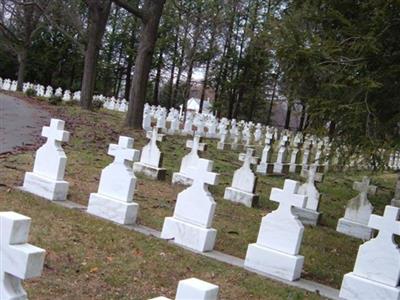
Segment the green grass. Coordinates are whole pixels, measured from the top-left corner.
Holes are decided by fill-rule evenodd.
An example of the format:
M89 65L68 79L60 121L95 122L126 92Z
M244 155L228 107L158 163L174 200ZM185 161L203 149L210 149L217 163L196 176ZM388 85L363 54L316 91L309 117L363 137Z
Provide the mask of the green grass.
M28 282L27 286L31 299L87 299L97 297L103 299L146 299L159 295L173 297L178 280L194 276L220 285L222 299L317 299L318 297L299 290L286 287L242 270L191 253L150 237L146 237L101 220L96 219L77 211L68 210L15 190L13 186L21 185L25 171L32 170L34 152L28 152L2 157L0 161L0 210L13 210L33 218L31 242L48 250L43 277ZM53 116L66 120L66 129L71 132L70 142L64 147L68 160L65 179L70 182L69 200L86 205L91 192L96 192L101 170L113 159L106 154L109 143L116 143L120 134L135 137L135 148L140 149L147 141L142 133L123 128L123 114L103 110L99 112L85 112L75 106L48 106ZM354 180L360 180L366 172L348 172L344 173L329 173L318 187L322 195L320 210L323 214L320 227L306 227L304 238L300 253L306 257L302 277L339 288L344 274L352 270L360 241L340 234L335 231L337 220L343 216L346 202L357 193L351 189ZM271 187L283 187L284 178L279 176L259 176L257 190L260 195L258 207L248 208L223 200L224 188L230 184L234 170L239 167L238 152L216 150L216 141L206 140L209 150L202 156L214 160L214 171L220 173L220 185L209 188L218 203L213 225L218 231L215 249L244 259L248 243L255 242L262 216L278 206L269 199ZM167 136L161 147L164 154L164 167L168 169L166 181L153 181L139 176L135 198L140 206L138 223L160 230L165 216L172 216L177 194L184 188L170 185L172 173L179 169L181 157L186 154L185 144L186 138ZM378 194L369 198L375 207L375 212L381 214L385 205L389 204L396 177L390 173L371 174L373 184L378 185Z

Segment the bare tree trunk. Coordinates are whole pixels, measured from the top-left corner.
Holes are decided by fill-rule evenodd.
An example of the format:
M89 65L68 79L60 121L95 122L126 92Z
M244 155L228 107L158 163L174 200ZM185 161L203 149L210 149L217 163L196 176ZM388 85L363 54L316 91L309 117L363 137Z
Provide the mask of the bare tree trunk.
M272 115L272 111L275 98L277 85L277 80L278 76L277 75L274 79L273 92L272 90L271 100L268 112L266 123L268 125L270 124L270 120Z
M306 112L304 103L302 103L302 107L301 116L299 124L298 131L303 131L303 130L305 119Z
M153 96L153 104L155 105L159 105L159 88L161 77L161 73L163 61L163 53L164 49L160 49L160 52L158 57L157 66L156 76L155 78Z
M93 0L86 0L89 6L88 29L87 31L88 35L88 40L86 49L81 93L81 107L85 109L91 109L96 77L96 67L99 50L101 46L101 42L105 29L110 10L111 4L110 0L99 1Z
M174 87L173 83L175 72L176 62L176 58L178 54L179 37L180 25L180 21L181 17L179 13L178 24L176 27L176 33L174 45L172 63L170 75L170 77L168 89L168 97L167 108L171 108L173 105L173 87Z
M185 55L185 44L184 44L186 40L188 32L188 28L186 27L183 41L182 45L182 49L180 55L178 63L178 72L175 85L175 88L173 92L172 101L172 105L170 106L174 106L174 103L177 99L179 90L179 86L183 68L183 64Z
M24 50L19 51L17 56L18 58L18 64L19 62L18 70L17 89L18 91L22 91L23 90L23 86L25 75L26 64L27 56L27 50L24 49Z
M289 129L290 125L291 113L291 103L292 102L288 101L287 106L287 110L286 115L284 128L287 129Z
M130 45L131 51L128 56L127 61L126 75L125 88L125 99L129 101L130 95L131 79L131 75L133 66L134 58L133 48L135 47L136 39L135 30L135 26L132 26L131 30Z
M208 75L211 62L211 59L209 59L206 64L205 73L204 78L202 91L200 100L199 109L199 113L202 113L203 109L204 102L205 98L205 94L207 89L208 81Z
M155 44L157 37L157 33L161 16L165 2L165 0L146 0L142 9L146 12L146 17L143 21L143 26L141 32L141 37L138 49L138 52L135 63L135 69L132 81L128 111L126 117L126 124L130 127L136 129L141 129L142 127L143 112L145 101L146 92Z

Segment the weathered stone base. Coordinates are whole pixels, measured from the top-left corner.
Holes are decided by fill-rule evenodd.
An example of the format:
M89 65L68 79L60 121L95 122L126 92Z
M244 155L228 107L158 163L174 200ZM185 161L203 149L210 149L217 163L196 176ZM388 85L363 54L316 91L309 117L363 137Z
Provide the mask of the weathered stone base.
M311 210L306 208L292 207L292 211L300 220L303 224L303 225L307 225L316 226L318 223L321 215L322 214L317 211Z
M272 174L273 172L273 170L274 164L270 163L259 163L261 164L257 165L256 172L260 174L266 175L267 174Z
M234 202L238 203L243 204L248 207L252 207L253 206L253 202L256 203L258 202L259 195L252 193L250 193L229 187L226 187L224 195L224 199Z
M231 146L231 150L235 150L240 151L243 149L243 145L239 144L233 144L232 142Z
M192 184L193 182L193 180L192 179L187 177L182 173L174 172L172 178L172 184L178 184L188 186Z
M166 217L164 223L163 228L161 234L161 238L166 239L173 239L176 244L179 244L189 248L197 251L202 252L212 251L214 247L217 231L211 228L205 228L192 224L182 221L172 217Z
M193 136L193 131L187 132L182 130L180 133L181 136L189 136L187 135Z
M384 299L387 300L400 300L400 287L393 287L374 281L363 278L353 273L349 273L344 275L339 297L343 299L360 300L380 300Z
M157 180L164 180L165 178L166 173L166 169L162 168L157 168L152 166L146 165L142 163L138 162L135 162L133 166L134 173L139 173L144 175L152 179Z
M289 164L285 164L275 163L273 165L273 173L276 174L288 174L289 170Z
M344 218L340 218L337 225L336 231L337 231L346 235L350 236L364 240L370 240L372 236L373 230L367 226L363 224L357 223Z
M87 211L89 213L105 219L107 219L117 223L127 225L131 225L135 224L138 212L139 204L132 202L124 202L96 193L92 193L90 196Z
M36 174L32 172L27 172L25 175L23 186L22 185L21 190L28 192L47 199L53 201L62 201L66 200L68 192L69 184L68 182L61 180L53 180Z
M302 165L298 164L290 164L289 167L289 173L293 173L300 174L302 169Z
M299 255L291 255L268 248L254 243L249 245L244 263L245 267L257 270L262 272L268 274L287 280L292 281L296 280L300 278L303 266L304 261L304 257Z
M225 146L229 145L225 143L218 142L217 145L217 149L220 150L224 150L225 148Z

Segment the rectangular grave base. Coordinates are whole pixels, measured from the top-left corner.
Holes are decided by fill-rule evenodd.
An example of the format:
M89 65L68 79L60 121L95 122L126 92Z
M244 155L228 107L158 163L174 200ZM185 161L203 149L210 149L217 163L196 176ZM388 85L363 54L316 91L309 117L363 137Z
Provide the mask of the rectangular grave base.
M31 193L49 200L54 201L62 201L66 200L68 192L69 184L68 182L61 180L53 180L31 172L27 172L25 175L23 186L22 185L21 190Z
M161 238L166 239L173 239L175 243L197 251L202 252L212 251L214 247L217 231L211 228L205 228L192 224L179 220L173 217L168 217L164 219L164 223L161 234Z
M272 174L273 172L274 164L270 163L259 163L261 164L257 165L256 172L260 174L266 175L267 174Z
M240 151L243 149L243 145L239 144L233 144L232 142L231 146L231 150L235 150Z
M262 246L255 243L249 245L248 248L244 264L246 268L247 267L273 276L285 279L285 280L294 281L300 278L303 266L304 261L304 257L299 255L291 255Z
M219 142L217 144L217 149L220 150L224 150L225 148L228 144Z
M193 180L192 179L187 177L182 173L174 172L172 178L172 184L178 184L188 186L192 184L193 182Z
M302 165L298 164L291 164L289 167L289 173L293 173L300 174L302 169Z
M317 211L311 210L311 209L296 207L292 207L292 211L300 220L303 224L303 225L307 225L316 226L318 223L321 215L322 214Z
M127 225L131 225L135 224L138 212L139 205L134 202L124 202L96 193L91 193L90 196L88 205L87 212L91 214L120 224Z
M239 190L231 187L226 187L224 195L224 199L227 200L237 203L243 204L248 207L252 207L253 203L256 204L258 201L259 195Z
M139 162L135 162L133 166L134 173L139 173L144 175L152 179L157 180L164 180L165 178L166 173L166 169L162 168L159 168L147 165Z
M289 170L289 164L274 163L273 168L273 174L277 174L280 175L284 174L288 174Z
M384 300L400 300L400 288L393 287L374 281L366 279L355 274L351 272L344 276L340 292L339 297L344 299L359 300Z
M373 230L367 226L363 224L357 223L344 218L340 218L337 225L336 231L337 231L346 235L350 236L364 240L369 240L372 236Z

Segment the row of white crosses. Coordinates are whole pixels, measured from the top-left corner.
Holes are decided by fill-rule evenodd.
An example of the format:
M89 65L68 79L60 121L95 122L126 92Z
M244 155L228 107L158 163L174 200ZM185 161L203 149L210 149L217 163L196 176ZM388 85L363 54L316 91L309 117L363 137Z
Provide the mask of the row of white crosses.
M75 101L80 101L81 97L81 91L76 91L72 93L71 91L67 89L63 91L60 87L56 89L49 85L46 87L42 85L38 84L34 84L27 82L23 84L23 92L25 92L29 89L36 91L36 96L41 97L50 98L53 96L60 97L64 102ZM117 99L114 97L106 97L102 95L95 95L92 99L102 101L105 109L123 112L126 112L128 109L128 102L124 99ZM4 79L0 78L0 90L15 91L17 90L17 81L12 81L9 79Z
M245 266L288 280L294 280L299 279L304 259L299 253L304 227L292 210L292 206L304 210L308 199L307 195L302 195L299 190L299 183L292 180L285 180L283 191L275 188L271 190L271 200L281 203L277 209L263 218L256 244L251 244L246 255ZM165 219L160 237L170 240L185 247L201 252L213 250L217 232L212 226L216 203L208 190L208 185L213 185L217 183L218 174L212 172L212 161L199 158L196 164L189 167L186 175L193 180L190 186L178 195L173 216ZM133 140L125 137L121 137L118 145L110 145L109 154L115 156L114 162L103 170L100 182L98 193L92 194L89 203L93 200L96 204L89 204L88 212L121 223L126 223L127 217L133 222L132 217L137 211L137 205L133 204L133 208L129 208L132 200L135 183L135 177L128 162L139 158L137 150L132 150ZM63 130L63 123L59 120L52 120L50 128L45 129L44 133L52 146L48 151L53 151L58 148L52 144L64 140L67 135ZM358 280L367 276L373 283L362 282L361 292L379 280L365 271L359 271L356 266L352 280ZM383 219L388 223L387 219L393 219L394 224L398 224L398 208L388 207ZM393 243L391 235L400 233L397 229L393 232L395 226L391 233L378 235L379 239L386 243ZM247 169L253 158L251 148L242 158ZM375 217L371 214L368 226L375 229L389 230L385 227L376 225ZM354 186L365 194L371 187L365 181ZM368 248L358 261L365 261L368 257L377 254ZM158 129L151 131L151 140L155 141L158 136ZM389 261L399 255L398 251L390 254L387 259ZM390 281L392 290L399 292L399 288ZM383 242L374 242L372 244L380 249ZM385 270L383 270L379 278L386 276ZM311 169L309 173L315 175L315 170ZM354 289L355 285L350 283L350 288ZM395 267L399 274L399 265ZM387 292L384 285L382 292ZM198 138L193 142L198 144ZM121 187L120 182L126 183Z
M218 150L225 150L229 144L232 150L236 150L239 146L250 147L265 145L262 157L268 158L261 161L260 173L265 174L266 172L279 174L283 172L297 173L308 168L310 164L316 164L324 167L325 173L333 162L339 163L340 150L336 152L336 156L329 160L332 144L327 137L320 139L308 135L303 137L301 133L294 134L288 130L283 130L280 134L277 128L266 126L266 127L259 123L255 125L251 122L231 120L224 118L218 121L216 117L208 114L201 114L188 111L186 115L186 119L184 123L181 116L176 109L171 108L168 114L167 108L159 106L152 106L146 103L143 116L143 129L147 131L151 130L151 124L153 119L162 132L167 134L192 135L196 132L196 134L205 137L219 139L217 146ZM400 154L394 153L388 157L388 167L392 169L398 169ZM349 164L349 167L360 167L369 168L370 166L365 163L365 157L360 156L356 159L352 159ZM274 141L279 144L277 161L273 163L270 161ZM264 138L267 135L272 137Z

